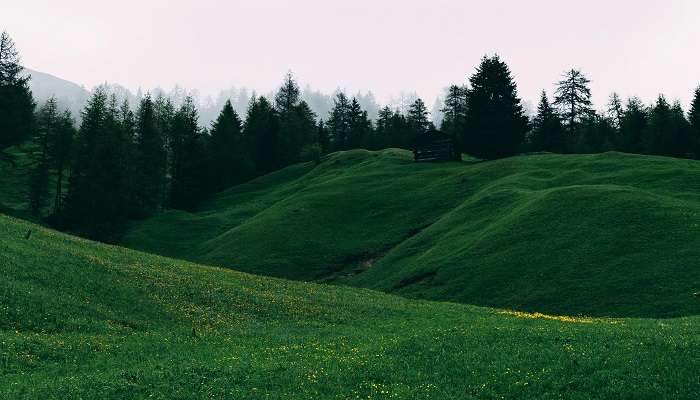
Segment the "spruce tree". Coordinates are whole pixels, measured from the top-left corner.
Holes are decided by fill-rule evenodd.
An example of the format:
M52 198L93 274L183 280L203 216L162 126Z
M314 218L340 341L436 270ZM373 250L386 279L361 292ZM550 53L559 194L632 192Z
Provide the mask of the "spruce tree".
M407 121L411 130L411 135L413 138L426 132L428 129L430 122L428 118L429 113L425 104L422 99L418 98L411 105L408 110Z
M172 158L170 192L170 207L191 211L195 210L198 204L208 195L207 186L208 166L206 137L198 124L198 112L191 96L187 96L182 105L173 118L171 132L170 144L172 153Z
M286 166L292 163L299 161L302 148L315 141L315 133L316 123L315 116L311 111L310 107L305 102L301 101L299 88L291 73L288 73L283 84L278 91L275 97L275 107L279 120L278 142L275 151L278 167Z
M486 159L492 159L510 156L516 154L520 151L526 133L528 129L528 119L524 114L521 102L517 95L517 89L507 65L497 55L490 58L485 57L470 80L471 88L468 93L466 125L462 135L463 151L476 157Z
M550 103L545 91L543 91L538 106L537 113L532 122L532 129L530 137L530 147L532 151L564 152L566 148L565 132L559 116Z
M270 102L264 97L259 97L253 96L247 111L245 122L243 128L244 135L251 144L254 164L257 174L264 174L272 171L276 169L278 165L278 160L276 156L276 152L278 147L279 121L276 111Z
M210 145L209 154L211 162L210 167L211 183L213 191L219 191L241 182L251 176L253 172L253 161L247 149L247 145L242 134L242 122L228 99L210 131Z
M620 137L623 151L631 153L642 153L644 149L643 136L647 129L649 121L649 109L644 105L640 99L633 97L628 100L624 110L620 128Z
M672 114L671 107L663 95L660 95L651 110L650 114L649 123L645 132L643 132L642 143L643 152L647 154L664 155L668 155L671 139L670 132L672 124Z
M50 157L55 171L55 195L53 211L53 216L56 217L60 216L63 210L64 186L64 181L72 159L74 142L77 133L74 125L74 121L70 111L66 110L60 115L56 134L49 140Z
M327 126L331 141L331 145L334 151L341 150L348 150L350 138L350 102L347 97L342 91L336 94L333 106L330 112L329 118L327 122Z
M36 122L36 127L31 154L32 163L29 193L29 202L31 210L34 214L40 216L43 209L48 205L49 191L49 141L56 135L59 128L59 114L56 101L53 96L41 107L37 113Z
M347 147L348 149L368 147L368 141L370 137L370 132L372 128L371 122L368 117L367 112L363 110L358 101L357 98L353 98L348 109L348 116L349 120L348 127L349 128L347 142Z
M688 119L690 127L690 145L691 151L695 154L695 158L700 158L700 86L695 91L690 110L688 115Z
M569 135L569 139L575 142L578 127L594 115L592 107L591 92L589 86L590 82L580 70L571 69L564 74L564 78L558 83L553 104L559 108L562 119Z
M386 106L379 110L374 133L372 136L372 149L383 149L391 146L391 137L390 139L392 116L393 118L393 111L387 106Z
M132 146L129 130L133 123L123 107L119 109L115 95L108 99L104 88L98 88L88 102L82 116L82 122L76 141L76 148L65 209L66 222L70 228L91 238L104 241L116 241L124 227L129 211L131 191L127 167L132 161L130 153Z
M441 111L443 114L443 119L439 129L449 136L455 141L456 147L461 149L463 147L459 142L461 135L464 130L466 125L467 103L467 95L468 91L466 87L451 85L445 98L444 105Z
M136 115L135 165L134 182L135 217L147 217L158 211L164 204L166 185L166 166L167 159L165 137L167 132L164 120L159 122L159 112L149 93L140 100ZM160 105L165 108L164 112L168 112L166 102ZM167 119L167 116L160 116L161 119Z
M7 32L1 32L0 37L0 158L10 160L4 152L8 147L19 144L29 137L32 131L35 105L29 86L29 76L22 76L23 68L20 61L19 55L14 43Z

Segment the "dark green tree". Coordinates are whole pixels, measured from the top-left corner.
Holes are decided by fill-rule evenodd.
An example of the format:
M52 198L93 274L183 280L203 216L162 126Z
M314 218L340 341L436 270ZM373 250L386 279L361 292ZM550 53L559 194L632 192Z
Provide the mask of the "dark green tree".
M530 137L530 149L533 151L542 151L563 153L566 149L566 143L565 132L559 116L554 108L550 103L545 91L543 91L541 96L536 115L532 122L532 129Z
M115 96L109 99L103 89L98 88L92 96L83 112L81 125L76 142L76 150L69 182L70 184L65 206L65 222L70 228L91 238L104 241L114 241L118 239L128 217L131 195L130 180L127 167L132 161L133 137L130 137L129 126L134 122L129 120L129 115L124 113L124 108L120 111Z
M647 154L667 155L671 146L671 139L670 131L672 127L672 115L671 106L667 101L663 95L660 95L650 112L649 123L646 130L643 134L642 141L643 152Z
M60 216L63 210L63 199L65 195L64 184L73 154L74 141L77 133L74 125L74 121L70 111L65 110L59 117L56 134L49 138L49 149L51 162L55 171L55 188L53 213L53 217Z
M135 139L135 168L133 176L134 186L135 216L141 218L151 216L162 207L165 201L166 187L167 156L165 138L168 131L167 123L158 119L168 119L168 116L160 116L156 105L149 94L141 98L136 114ZM166 107L161 112L167 112L168 107L165 102L157 107Z
M695 153L695 158L700 157L700 86L695 91L688 117L690 128L690 143L691 151Z
M413 138L426 132L430 126L430 122L428 118L429 113L425 104L422 99L418 98L413 102L409 108L408 113L406 118L411 131L411 135Z
M443 119L440 128L441 131L453 138L458 148L464 147L459 142L462 133L465 129L467 113L467 98L468 88L461 86L453 85L449 87L444 103L444 107L440 110L443 114Z
M301 101L299 88L291 73L288 73L283 84L278 91L275 97L275 108L279 119L278 132L278 142L275 151L278 167L289 165L300 160L301 149L311 143L315 143L316 137L316 121L315 116L306 102Z
M0 159L11 160L4 152L8 147L21 143L30 136L33 128L35 104L29 86L29 76L24 76L18 52L14 43L7 32L1 32L0 37Z
M364 148L368 147L368 143L372 126L371 121L369 120L367 112L363 110L357 99L353 97L348 111L349 123L349 128L347 142L347 148L351 149L356 148Z
M252 150L252 156L257 174L264 174L275 170L279 164L276 154L279 143L278 137L279 131L279 121L277 113L271 103L264 97L259 97L253 96L247 111L246 119L243 128L244 135L250 143Z
M207 151L208 146L205 135L198 123L199 118L197 109L191 96L187 96L183 104L173 117L170 142L172 154L171 162L170 203L171 208L193 211L209 194L207 182L209 161Z
M507 65L497 55L490 58L485 56L470 81L471 88L468 93L466 126L462 136L463 151L477 157L485 159L492 159L510 156L518 153L524 141L525 135L528 129L528 119L524 114L521 102L517 95L517 89Z
M642 153L644 148L642 137L647 128L649 121L649 109L644 105L640 99L634 97L627 100L620 126L620 135L621 149L626 152L633 153Z
M339 92L334 99L334 104L330 112L329 118L327 122L327 126L333 151L349 149L351 123L350 110L351 103L347 97L343 92Z
M560 114L572 142L576 142L576 136L578 127L585 122L589 122L594 113L592 108L591 93L589 86L590 82L582 72L578 70L572 69L565 73L562 80L558 83L553 104L560 110Z
M330 150L330 137L327 129L323 120L320 120L317 126L317 138L322 154L327 154Z
M210 133L211 137L209 141L210 145L209 154L211 161L210 169L212 189L218 191L230 187L247 179L253 174L254 166L253 161L242 133L242 123L229 100L225 104L221 112L212 126Z
M49 155L49 142L54 135L56 135L59 128L59 113L55 98L52 97L38 110L36 118L36 129L34 137L32 149L30 155L32 162L29 192L29 202L31 210L34 214L40 216L43 209L48 205L49 193L49 170L50 166Z

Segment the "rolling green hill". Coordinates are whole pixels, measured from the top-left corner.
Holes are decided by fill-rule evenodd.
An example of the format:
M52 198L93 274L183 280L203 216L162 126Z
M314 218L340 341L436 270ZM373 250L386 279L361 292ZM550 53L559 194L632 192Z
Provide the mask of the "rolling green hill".
M452 399L456 398L579 399L659 398L694 399L700 390L699 316L661 320L558 317L453 304L412 300L363 289L280 280L204 266L83 240L0 215L0 344L0 399L292 399Z
M392 150L377 152L357 150L329 155L321 165L299 164L219 194L194 214L174 210L134 225L123 241L127 246L151 252L254 273L299 280L332 282L377 289L412 297L568 315L666 317L700 314L700 263L700 164L696 161L615 153L591 155L529 155L488 162L414 164L408 151Z

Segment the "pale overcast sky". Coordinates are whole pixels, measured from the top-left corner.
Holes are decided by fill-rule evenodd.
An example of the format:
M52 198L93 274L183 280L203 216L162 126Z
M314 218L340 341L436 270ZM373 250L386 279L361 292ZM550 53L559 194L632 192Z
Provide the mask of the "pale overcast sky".
M208 94L232 85L243 85L266 92L278 86L287 70L292 70L300 82L328 92L340 86L351 92L371 89L382 102L401 91L415 91L430 104L445 85L464 82L484 54L499 53L510 65L523 98L535 102L542 88L550 92L563 70L573 67L582 69L593 82L594 99L600 109L612 90L651 101L661 92L688 105L693 89L700 84L700 0L600 0L464 1L298 0L217 1L213 0L122 0L118 1L80 0L22 0L0 5L0 28L8 31L15 40L26 66L89 86L106 81L120 83L130 88L172 87L176 83Z

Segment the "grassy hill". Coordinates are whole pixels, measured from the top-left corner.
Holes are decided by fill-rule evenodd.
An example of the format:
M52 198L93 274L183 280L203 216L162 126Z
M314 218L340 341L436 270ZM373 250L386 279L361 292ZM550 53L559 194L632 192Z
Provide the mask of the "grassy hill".
M213 398L250 399L381 399L528 398L544 399L695 398L700 391L699 316L663 320L554 317L453 304L411 300L368 290L259 277L89 242L0 215L0 344L0 399L209 399Z
M667 317L700 314L700 299L693 294L700 290L700 164L695 161L614 153L591 155L530 155L495 161L436 164L414 164L408 152L397 150L374 152L359 150L332 154L321 165L299 164L221 193L193 214L173 210L133 226L123 242L129 247L254 273L299 280L329 281L381 290L413 297L569 315Z

